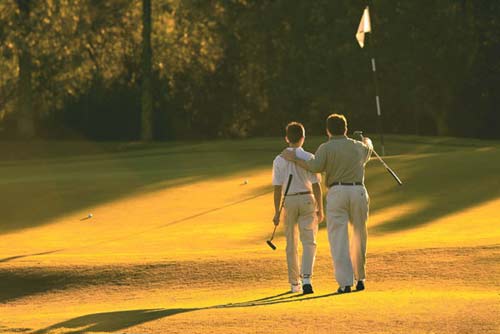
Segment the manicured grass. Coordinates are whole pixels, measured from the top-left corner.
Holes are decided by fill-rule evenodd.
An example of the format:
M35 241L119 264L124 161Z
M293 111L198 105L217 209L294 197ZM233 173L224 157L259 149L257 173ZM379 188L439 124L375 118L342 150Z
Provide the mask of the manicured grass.
M377 160L368 163L366 183L371 197L367 291L336 297L326 231L321 224L314 282L316 293L310 297L283 294L288 287L284 257L285 242L280 229L276 240L279 249L273 253L264 243L272 230L271 163L284 146L282 139L276 138L190 143L141 144L135 143L1 143L0 148L8 152L0 162L0 280L0 332L77 333L93 332L152 333L167 331L174 333L244 333L267 332L345 333L360 332L383 333L496 333L500 328L494 310L500 306L494 283L499 281L500 195L500 142L404 136L389 136L386 141L386 161L405 183L400 188ZM313 151L324 138L307 138L306 149ZM92 219L82 219L92 212Z

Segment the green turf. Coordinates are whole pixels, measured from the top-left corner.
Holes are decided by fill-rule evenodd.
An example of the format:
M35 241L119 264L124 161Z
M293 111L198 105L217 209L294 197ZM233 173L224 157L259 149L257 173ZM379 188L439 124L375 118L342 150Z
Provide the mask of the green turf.
M262 138L245 140L227 140L192 143L100 143L72 142L0 143L0 148L6 153L0 165L0 185L2 189L0 201L1 222L0 233L7 232L43 224L63 214L80 210L130 195L164 188L183 183L227 175L257 168L271 168L273 157L285 146L282 138ZM500 142L447 138L404 136L387 136L386 141L387 163L397 172L405 184L399 188L379 162L373 160L368 164L366 183L372 198L372 212L400 203L417 200L424 203L424 209L379 226L372 231L382 233L418 225L439 217L500 196L500 178L497 174L500 163ZM305 148L314 152L324 137L307 138Z
M405 183L400 188L377 160L368 163L366 183L371 197L371 210L367 291L337 297L326 233L319 233L315 272L315 296L281 295L287 287L283 229L279 229L276 236L278 250L274 253L264 244L271 231L272 200L270 180L272 159L285 145L279 138L189 143L0 143L0 149L10 151L0 163L1 254L0 266L0 332L62 333L107 332L133 333L168 332L224 333L229 332L293 332L350 333L354 332L469 333L496 333L498 325L491 310L498 309L498 297L490 283L498 281L497 209L499 193L500 142L404 136L387 136L386 160ZM324 138L307 138L306 148L313 151ZM96 216L86 222L77 219L92 211ZM188 187L176 186L208 179L216 182L200 182ZM240 187L241 181L248 177L250 186ZM55 222L43 228L23 229ZM253 193L267 195L252 198Z

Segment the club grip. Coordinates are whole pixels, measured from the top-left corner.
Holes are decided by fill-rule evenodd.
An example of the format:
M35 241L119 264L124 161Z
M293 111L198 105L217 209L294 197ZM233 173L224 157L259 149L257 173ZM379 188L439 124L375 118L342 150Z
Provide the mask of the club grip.
M285 189L284 195L285 197L288 193L291 183L291 182L293 178L293 174L289 174L289 176L286 188Z
M293 176L294 175L290 174L288 180L287 185L285 189L284 195L283 195L279 210L279 215L280 215L284 205L285 199L288 193L291 184L292 178L293 180Z
M400 186L403 184L402 182L396 174L391 168L387 167L386 168L387 170L393 177Z

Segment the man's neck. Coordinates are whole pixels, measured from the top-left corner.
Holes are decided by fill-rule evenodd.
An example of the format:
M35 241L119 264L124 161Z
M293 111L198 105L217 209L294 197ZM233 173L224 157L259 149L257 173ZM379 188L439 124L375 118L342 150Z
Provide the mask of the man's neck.
M299 144L295 144L289 143L289 147L292 148L299 148L302 146Z
M330 135L329 137L330 141L332 139L339 139L348 137L345 135L347 134L342 134L340 135Z

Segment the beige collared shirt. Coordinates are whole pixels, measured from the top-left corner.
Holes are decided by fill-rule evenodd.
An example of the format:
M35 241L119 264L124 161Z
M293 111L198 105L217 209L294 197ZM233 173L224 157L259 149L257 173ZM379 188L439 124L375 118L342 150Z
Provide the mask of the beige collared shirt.
M305 162L312 173L326 172L325 182L328 187L334 182L364 182L365 165L369 160L371 153L371 148L359 141L351 139L345 136L333 136L330 140L320 145L313 158Z

